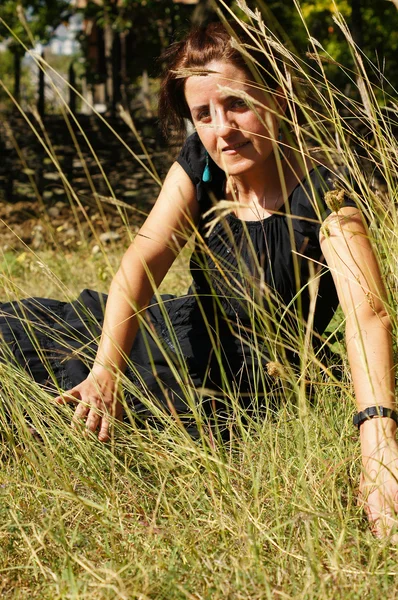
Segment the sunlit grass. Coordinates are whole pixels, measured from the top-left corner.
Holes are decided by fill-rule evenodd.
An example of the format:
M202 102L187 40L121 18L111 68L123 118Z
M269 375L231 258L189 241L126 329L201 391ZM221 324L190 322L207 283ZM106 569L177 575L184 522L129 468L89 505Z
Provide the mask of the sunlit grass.
M107 294L112 277L117 269L126 246L121 243L106 250L106 257L100 252L93 254L92 249L78 247L74 250L58 248L57 251L50 249L33 252L28 249L7 251L0 255L0 275L3 287L3 298L14 299L30 296L64 299L66 292L72 296L76 296L85 288L94 289ZM189 249L185 248L177 259L162 284L161 291L180 295L186 293L191 280L188 267Z
M233 428L230 441L222 443L209 430L200 409L195 410L202 436L194 442L176 420L157 413L164 428L136 427L132 418L115 425L112 441L105 445L70 428L71 408L52 405L50 396L10 363L0 365L0 424L2 469L0 475L0 594L6 598L75 599L257 599L270 598L324 599L393 598L398 595L396 550L386 541L374 540L356 498L360 469L359 441L350 421L354 410L350 377L342 339L342 320L340 312L327 330L338 337L331 340L341 375L338 379L305 343L305 335L291 341L306 358L295 378L284 364L286 379L277 379L268 401L277 400L278 409L255 420L244 414L237 397L230 396ZM292 106L299 106L308 123L304 127L293 119L287 126L295 128L304 156L315 147L332 165L347 165L368 220L388 286L390 312L396 322L397 272L397 220L396 213L397 149L389 121L398 122L397 107L392 98L386 100L390 112L381 111L358 55L357 72L349 75L358 86L358 97L351 101L329 84L316 43L311 50L315 72L271 39L274 48L291 63L293 74L306 82L307 91L315 96L325 118L295 92L286 73L279 71L280 82ZM68 247L8 250L0 258L0 275L4 300L36 296L71 300L84 288L106 292L128 241L93 252L93 244ZM179 257L161 287L161 292L184 294L189 286L188 247ZM363 140L349 119L342 120L337 104L347 101L355 118L372 133ZM377 168L385 178L384 187L374 185L358 158L358 147L368 163L370 175ZM252 14L252 24L267 52L268 33ZM81 209L78 196L63 179L67 196L76 211ZM268 335L267 316L256 306L252 313ZM127 240L132 233L125 207L119 205ZM37 132L57 166L56 154L42 132ZM183 378L185 365L182 360L178 367ZM347 32L347 43L357 52Z

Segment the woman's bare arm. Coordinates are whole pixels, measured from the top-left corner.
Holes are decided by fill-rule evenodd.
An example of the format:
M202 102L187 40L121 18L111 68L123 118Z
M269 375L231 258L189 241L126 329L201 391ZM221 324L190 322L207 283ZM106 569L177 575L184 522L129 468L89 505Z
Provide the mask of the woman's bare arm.
M109 439L110 416L119 417L121 413L121 407L117 395L117 381L118 373L123 372L138 328L137 313L145 309L155 290L160 284L181 249L185 244L199 218L199 206L197 202L195 187L179 163L174 163L168 173L159 196L147 219L123 257L121 264L112 281L106 307L103 329L97 353L92 370L86 380L56 399L59 402L74 402L78 403L73 419L74 426L86 418L86 429L93 432L99 428L99 440L104 441Z
M358 410L374 405L395 408L394 368L393 361L391 323L386 306L386 294L379 267L369 239L367 229L358 210L346 207L328 217L321 230L320 241L322 251L333 276L337 291L346 319L346 341ZM396 424L391 418L375 418L364 422L360 429L363 465L363 476L361 480L361 490L367 512L376 532L380 534L389 531L394 520L393 515L398 507L398 447L395 440Z
M335 283L339 299L346 318L346 336L348 353L358 408L362 411L365 407L377 404L389 407L395 407L394 375L392 353L391 323L386 308L386 295L378 264L371 246L366 228L358 211L348 207L340 210L338 214L331 214L323 225L320 241L323 254L330 269Z
M194 186L186 173L178 163L174 163L166 178L159 196L147 219L123 257L121 264L112 282L107 303L103 330L93 370L104 369L125 370L125 357L129 354L138 326L135 314L146 307L153 294L167 273L176 257L188 239L198 219L199 209Z

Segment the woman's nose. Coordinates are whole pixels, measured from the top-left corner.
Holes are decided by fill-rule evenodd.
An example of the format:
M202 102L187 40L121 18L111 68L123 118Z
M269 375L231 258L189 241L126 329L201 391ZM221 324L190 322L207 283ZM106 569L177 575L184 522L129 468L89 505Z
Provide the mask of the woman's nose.
M221 109L215 111L214 122L215 131L218 136L222 137L226 136L230 133L233 128L231 121L225 111Z

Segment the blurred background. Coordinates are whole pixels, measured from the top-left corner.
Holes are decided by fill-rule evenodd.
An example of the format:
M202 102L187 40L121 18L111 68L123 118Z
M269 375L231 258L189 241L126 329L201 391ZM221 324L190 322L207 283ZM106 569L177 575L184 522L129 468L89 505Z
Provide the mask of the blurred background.
M181 38L190 27L218 19L218 11L227 15L230 9L246 21L248 16L238 9L241 2L206 0L0 0L0 79L24 110L29 110L35 103L40 115L59 113L59 101L49 83L56 78L51 70L47 70L44 79L30 52L41 55L65 80L56 79L57 89L78 113L89 114L93 110L115 116L119 102L139 116L151 117L156 115L156 95L162 52L172 42ZM397 51L398 47L397 12L395 2L390 0L339 0L335 2L328 0L302 1L300 5L308 30L301 23L293 0L261 0L245 3L253 9L258 8L266 17L265 22L271 30L301 53L307 52L309 33L321 43L326 55L349 68L351 60L341 32L334 24L333 15L338 10L345 16L354 38L361 50L370 57L391 84L396 86L398 73ZM12 101L2 88L0 95L0 111L9 111L12 107ZM69 91L66 81L76 88L86 102Z
M135 207L138 222L156 198L159 182L178 151L178 142L171 133L167 141L162 137L157 119L157 97L162 51L185 34L191 27L235 13L244 21L249 21L248 12L242 10L245 4L252 10L260 10L267 27L308 65L308 72L318 75L319 67L309 51L309 36L315 37L330 82L342 90L348 100L357 94L357 87L350 71L353 63L349 47L333 19L337 9L344 16L359 47L368 58L369 76L383 105L385 93L394 95L398 82L398 13L396 0L326 0L304 1L300 4L305 27L292 0L262 0L252 2L201 0L0 0L0 219L1 246L3 250L25 244L39 247L51 240L37 219L45 213L58 237L65 245L91 236L86 218L82 231L66 219L71 207L70 192L65 186L64 175L90 219L105 230L104 211L112 211L105 203L98 212L98 195L113 197Z

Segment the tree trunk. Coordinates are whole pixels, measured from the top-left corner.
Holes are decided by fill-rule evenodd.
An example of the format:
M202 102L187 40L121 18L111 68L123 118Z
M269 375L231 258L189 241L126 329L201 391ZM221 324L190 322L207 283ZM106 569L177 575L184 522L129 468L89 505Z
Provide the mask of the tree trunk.
M39 74L38 95L38 99L37 106L38 112L41 118L45 117L44 116L45 110L45 74L42 61L39 70ZM44 51L42 51L41 57L44 59Z
M150 99L150 88L149 84L148 71L145 69L142 74L141 91L142 96L142 100L146 114L145 117L150 118L153 116Z
M362 6L362 0L351 0L351 5L352 9L351 16L351 32L354 40L357 45L361 48L363 47L363 29Z
M20 102L21 80L21 56L18 51L14 53L14 87L13 94L15 99L18 103Z
M105 78L106 102L108 111L113 117L116 112L116 106L120 99L120 88L121 84L120 75L120 39L119 34L114 31L113 25L118 15L118 11L117 0L108 0L106 8L104 11L104 41L105 69L106 73Z
M92 113L92 108L94 104L94 96L92 86L88 84L86 77L83 77L81 82L82 88L82 95L86 102L82 102L81 109L82 114L91 115Z
M116 115L116 111L117 105L121 99L121 76L120 72L121 54L120 36L116 33L113 37L112 54L112 92L111 113L112 117Z
M127 40L128 32L127 30L120 33L120 78L121 82L120 89L120 93L123 105L127 109L129 104L128 99L128 92L127 61Z
M112 111L113 99L113 69L112 52L114 35L109 15L106 10L104 13L104 27L103 31L104 39L104 47L105 69L105 88L107 109Z
M76 95L72 87L75 88L76 84L76 81L74 65L73 61L72 60L69 66L69 70L68 77L70 86L69 89L69 107L72 113L76 113Z

